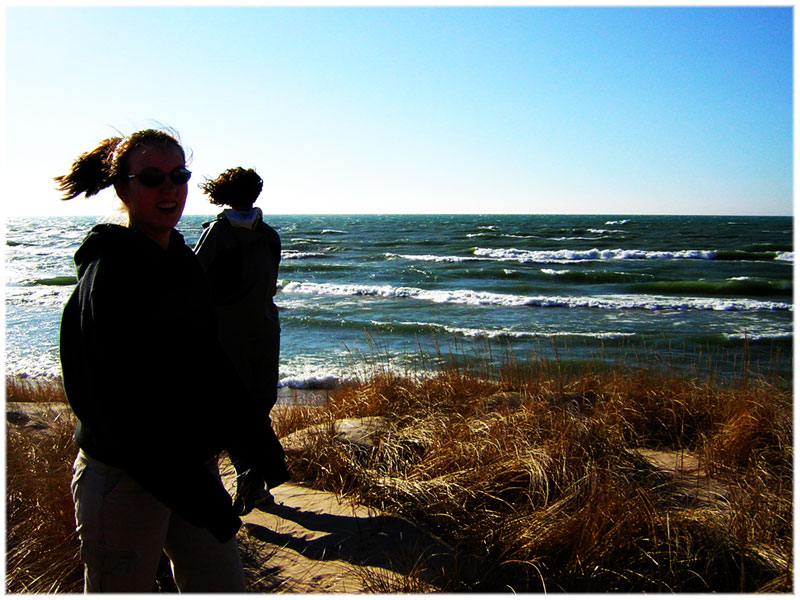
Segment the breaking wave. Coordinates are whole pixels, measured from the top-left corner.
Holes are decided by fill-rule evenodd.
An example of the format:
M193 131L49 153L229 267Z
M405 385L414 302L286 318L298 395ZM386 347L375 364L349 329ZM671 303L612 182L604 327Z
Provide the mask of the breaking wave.
M600 249L572 250L568 249L552 250L521 250L513 248L474 248L474 256L506 261L515 261L523 263L563 263L585 261L646 260L719 260L742 261L793 261L793 253L770 251L757 252L734 250L719 251L713 250L687 250L665 251L630 249Z
M572 308L592 308L610 310L636 309L645 310L712 310L716 311L793 310L793 306L789 303L760 301L747 299L732 299L685 297L679 298L660 296L621 294L594 296L528 296L466 290L428 290L412 287L381 285L338 284L307 282L289 282L283 286L282 293L333 296L370 296L401 299L406 298L441 303L500 306L526 306Z

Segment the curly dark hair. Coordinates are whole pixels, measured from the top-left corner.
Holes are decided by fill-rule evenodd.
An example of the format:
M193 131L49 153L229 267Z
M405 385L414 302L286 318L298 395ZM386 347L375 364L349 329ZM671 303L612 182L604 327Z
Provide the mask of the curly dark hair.
M251 208L262 190L263 182L260 176L252 169L245 169L241 167L236 167L225 171L213 180L207 180L199 185L203 193L207 194L212 204L223 206L227 205L235 209L244 209Z
M129 173L129 158L132 152L138 148L165 145L173 145L178 148L185 159L185 152L179 140L177 133L170 130L146 129L134 133L126 137L113 137L103 140L93 149L80 155L73 163L68 174L53 178L57 183L57 189L65 194L62 199L69 200L81 194L89 197L110 186L118 179L124 179Z

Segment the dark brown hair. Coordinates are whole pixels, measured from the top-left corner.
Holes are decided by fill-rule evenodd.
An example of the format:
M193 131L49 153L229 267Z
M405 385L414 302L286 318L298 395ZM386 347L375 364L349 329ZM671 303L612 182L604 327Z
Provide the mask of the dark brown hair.
M125 178L129 173L129 158L132 152L140 148L171 144L178 148L185 159L185 152L178 139L177 134L170 131L154 129L146 129L134 133L126 137L113 137L103 140L93 149L80 155L73 163L68 173L53 179L58 183L57 189L64 193L63 200L69 200L83 193L89 197L110 186L118 179Z
M236 167L225 171L213 180L207 180L198 186L208 195L211 203L222 206L226 205L238 209L251 208L262 190L263 182L260 176L252 169L245 169L241 167Z

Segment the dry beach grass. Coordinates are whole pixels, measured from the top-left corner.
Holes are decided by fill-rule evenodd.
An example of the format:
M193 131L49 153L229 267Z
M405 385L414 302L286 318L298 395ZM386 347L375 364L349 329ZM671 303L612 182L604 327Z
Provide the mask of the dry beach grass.
M428 376L398 375L377 365L353 384L336 391L317 419L316 435L293 454L293 473L306 481L420 524L456 549L459 568L432 579L440 591L695 592L792 591L792 395L788 385L746 375L729 385L659 369L646 370L580 365L572 368L553 362L541 361L492 372L450 364ZM340 418L381 417L384 423L371 446L335 443Z
M617 366L567 366L556 361L533 361L523 366L512 361L498 371L452 363L399 375L378 361L366 361L355 380L333 391L323 406L277 406L275 428L284 440L295 483L329 492L386 517L402 518L439 541L448 554L427 552L429 545L407 548L404 557L379 561L380 570L350 565L365 592L793 592L792 385L748 374L723 383L714 378L678 374L662 368L636 370ZM64 414L59 385L7 379L7 592L79 592L81 585L68 484L72 459L71 418ZM290 573L277 571L279 545L249 525L240 534L251 591L292 591ZM38 400L39 411L15 410L16 402Z

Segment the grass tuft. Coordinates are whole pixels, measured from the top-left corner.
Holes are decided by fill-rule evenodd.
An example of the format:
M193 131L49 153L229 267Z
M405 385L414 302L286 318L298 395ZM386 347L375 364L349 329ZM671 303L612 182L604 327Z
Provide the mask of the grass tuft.
M53 382L38 382L31 380L6 380L6 390L8 402L18 402L25 399L45 408L37 413L37 420L31 427L7 427L6 456L7 518L6 541L6 592L11 593L75 593L83 590L83 572L79 557L79 543L75 528L74 508L70 488L72 465L77 453L73 440L74 420L68 413L51 407L46 403L63 402L65 396Z

